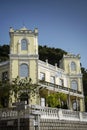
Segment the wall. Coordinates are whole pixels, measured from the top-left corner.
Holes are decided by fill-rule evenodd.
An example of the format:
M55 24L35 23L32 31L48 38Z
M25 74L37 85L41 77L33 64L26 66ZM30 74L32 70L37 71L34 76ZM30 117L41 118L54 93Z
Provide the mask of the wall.
M0 130L18 130L18 120L16 119L11 119L7 120L0 120ZM20 130L29 130L29 119L23 119L23 117L20 121Z
M23 117L20 121L20 130L87 130L87 124L86 122L72 121L55 120L53 119L42 119L41 118L40 123L38 128L37 124L35 124L32 118L30 119L26 118L28 119L23 119ZM18 121L17 119L13 120L9 119L11 120L0 120L0 130L18 130Z
M45 119L47 120L43 119L40 121L40 130L87 130L87 123L83 122L79 122L75 121L77 122L73 121L63 121L59 120Z

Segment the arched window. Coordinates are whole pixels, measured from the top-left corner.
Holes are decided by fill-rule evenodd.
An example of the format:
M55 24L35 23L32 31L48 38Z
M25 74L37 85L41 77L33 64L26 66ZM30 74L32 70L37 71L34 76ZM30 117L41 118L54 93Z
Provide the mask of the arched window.
M74 71L76 70L76 66L75 62L71 62L71 70Z
M71 88L75 90L79 89L78 88L78 85L76 80L72 80L71 83Z
M25 92L21 94L19 98L20 98L20 101L26 101L24 102L28 104L29 102L28 103L28 98L29 98L27 93Z
M75 101L73 101L72 106L74 111L78 110L77 109L77 102Z
M73 100L72 101L72 107L74 111L80 111L80 101L75 99Z
M21 50L27 50L28 48L28 44L26 39L22 39L21 42Z
M28 65L26 64L21 64L20 67L20 77L28 77Z

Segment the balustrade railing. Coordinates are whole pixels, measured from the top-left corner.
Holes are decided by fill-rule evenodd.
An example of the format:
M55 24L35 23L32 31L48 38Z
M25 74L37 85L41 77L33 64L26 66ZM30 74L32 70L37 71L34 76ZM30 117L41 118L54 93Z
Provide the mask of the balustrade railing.
M9 119L16 118L18 115L18 111L10 110L6 109L8 110L4 109L6 110L0 110L0 119L8 119L11 118Z
M55 84L49 82L43 81L40 80L39 82L39 86L40 85L43 87L45 87L49 89L49 88L53 89L57 89L62 91L62 90L66 91L70 93L70 92L78 94L82 94L82 92L80 91L69 88Z
M19 115L21 119L21 117L24 118L29 118L30 114L31 116L34 115L39 115L41 119L54 119L65 120L78 121L82 121L87 122L87 113L85 112L73 111L69 110L61 109L46 107L42 107L38 105L30 105L32 106L26 105L26 109L24 110L19 110L21 111L17 110L6 110L6 109L4 110L0 110L0 120L11 119L18 118Z

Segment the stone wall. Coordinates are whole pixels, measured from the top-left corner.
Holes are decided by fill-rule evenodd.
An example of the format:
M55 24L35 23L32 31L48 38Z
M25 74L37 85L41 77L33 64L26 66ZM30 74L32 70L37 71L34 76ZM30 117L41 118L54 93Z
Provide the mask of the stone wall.
M8 109L2 110L0 112L0 130L87 130L87 113L83 112L74 111L59 109L47 108L43 108L39 106L33 106L28 109L28 108L24 110L16 111L18 110L6 110Z
M18 120L16 119L11 119L7 120L0 120L0 130L18 130ZM22 119L24 118L20 119L20 130L29 130L29 119Z
M41 119L40 122L40 130L87 130L87 122L71 121L58 120L46 119Z
M23 119L25 118L21 118L20 121L20 128L18 129L18 121L17 119L1 120L0 121L0 130L83 130L87 130L87 122L73 121L69 121L54 119L41 119L41 117L39 121L41 121L36 123L36 125L33 118L27 119L29 118Z

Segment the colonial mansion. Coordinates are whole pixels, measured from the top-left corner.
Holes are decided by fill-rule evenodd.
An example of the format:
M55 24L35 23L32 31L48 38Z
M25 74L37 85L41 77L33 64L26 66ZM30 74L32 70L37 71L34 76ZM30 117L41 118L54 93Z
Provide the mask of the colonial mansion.
M9 60L4 62L1 62L0 65L0 80L2 80L7 77L10 81L11 83L18 75L20 78L29 77L32 79L33 83L38 84L38 91L42 91L47 90L49 95L49 91L57 93L57 92L66 94L67 96L67 105L68 109L73 110L84 111L85 107L84 106L84 96L83 89L82 76L80 62L80 55L75 55L67 53L67 54L62 56L64 57L62 58L59 67L60 65L60 69L55 62L55 64L54 66L48 63L48 61L46 58L46 62L39 60L38 49L38 30L36 27L33 31L28 29L24 27L18 30L14 30L11 26L9 33L10 37L10 49ZM44 107L47 106L46 98L42 95L41 96L39 92L39 96L35 95L35 99L34 97L31 101L31 104L40 105ZM14 101L14 96L12 99L12 104Z

